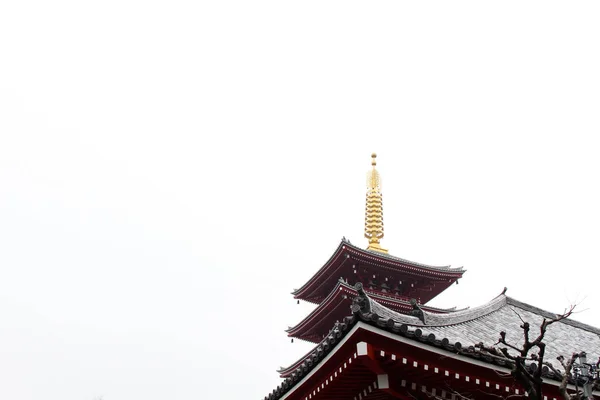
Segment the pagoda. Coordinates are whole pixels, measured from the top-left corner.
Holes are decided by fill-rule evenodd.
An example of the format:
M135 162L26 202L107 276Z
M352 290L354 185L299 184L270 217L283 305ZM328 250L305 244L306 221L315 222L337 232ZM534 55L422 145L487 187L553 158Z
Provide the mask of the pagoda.
M343 239L328 261L301 287L292 293L296 299L313 303L317 306L306 318L287 330L289 336L316 343L314 348L291 365L278 371L283 380L264 400L387 400L391 399L414 400L503 400L515 397L526 399L530 389L522 387L511 375L511 359L486 351L484 344L494 345L502 331L511 346L517 348L522 339L524 320L538 326L557 315L506 296L506 290L482 306L460 310L429 307L428 302L463 276L464 269L445 266L431 266L392 256L381 245L383 234L383 208L380 177L376 167L376 155L372 154L372 168L368 174L365 225L366 249L360 248ZM600 357L600 329L564 317L546 330L545 343L546 362L540 368L532 357L527 366L529 374L541 374L544 400L562 400L562 376L556 358L587 350L590 361ZM600 400L600 392L588 380L581 398ZM578 380L567 385L567 390L572 392L584 381ZM588 376L593 367L580 361Z
M461 278L465 271L461 268L452 268L448 266L432 266L414 262L390 255L387 250L381 247L381 240L384 236L383 219L383 206L380 175L376 168L376 154L372 153L372 168L367 174L367 185L364 235L369 240L367 249L363 249L353 245L344 238L328 261L300 288L292 292L294 298L318 305L306 318L287 330L288 336L318 343L328 333L332 325L346 316L353 300L358 294L354 286L360 282L368 294L391 309L403 313L412 313L420 304L424 310L435 313L446 313L457 311L453 308L443 309L425 306L428 302Z

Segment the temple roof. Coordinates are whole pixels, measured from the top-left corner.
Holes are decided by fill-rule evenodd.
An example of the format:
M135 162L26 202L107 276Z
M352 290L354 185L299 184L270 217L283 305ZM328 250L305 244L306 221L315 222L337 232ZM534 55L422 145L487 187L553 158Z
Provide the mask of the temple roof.
M353 245L347 240L343 238L333 255L302 287L291 292L294 296L314 303L319 303L328 295L340 276L340 271L348 260L361 263L366 266L375 267L382 271L382 273L401 274L418 279L434 282L439 286L427 289L415 287L414 290L422 290L422 303L425 303L438 294L461 277L465 271L462 267L454 268L450 266L433 266L415 262L376 251L363 249Z
M420 317L398 313L380 304L363 291L359 284L360 297L355 297L352 308L352 314L333 326L328 336L312 350L291 366L280 370L281 376L287 379L266 399L277 399L287 392L331 352L352 329L357 323L365 323L383 332L387 332L412 341L447 352L462 355L474 360L499 366L510 367L510 361L504 358L483 353L476 346L479 342L492 347L497 341L501 331L505 331L507 342L520 345L522 338L521 319L528 322L534 327L539 326L544 318L555 318L555 314L508 297L503 293L484 305L447 314L436 314L424 311ZM576 352L586 351L590 360L597 359L600 355L600 329L569 319L564 319L549 326L544 339L546 346L545 361L560 369L556 357L561 355L567 357ZM550 379L559 379L551 370L544 375Z
M367 295L362 296L368 300L370 310L363 308L358 314L364 318L368 313L368 318L373 319L375 314L380 319L387 321L391 320L395 322L391 330L399 329L403 325L409 330L413 328L420 329L422 336L434 335L438 338L446 339L451 343L461 343L467 346L483 343L489 346L493 345L497 342L501 331L507 332L507 342L519 346L522 342L522 330L520 326L525 320L535 327L540 326L544 318L549 319L555 318L557 314L546 311L519 301L507 296L503 293L484 305L470 309L447 314L435 314L423 310L424 322L415 316L402 314L392 310L378 303ZM567 357L574 352L585 351L592 355L592 360L600 355L600 329L569 319L565 319L552 325L548 329L544 338L546 345L545 360L551 362L555 362L556 358L561 355Z
M287 329L288 336L294 337L316 343L320 342L329 331L332 325L336 320L340 320L344 317L349 315L351 305L353 300L359 293L354 286L350 285L342 280L339 280L338 283L328 296L310 313L301 321L294 326ZM369 296L374 299L379 303L395 311L409 313L414 309L408 298L401 299L391 294L378 293L365 289ZM456 308L443 309L423 305L422 308L431 313L448 313L457 312Z

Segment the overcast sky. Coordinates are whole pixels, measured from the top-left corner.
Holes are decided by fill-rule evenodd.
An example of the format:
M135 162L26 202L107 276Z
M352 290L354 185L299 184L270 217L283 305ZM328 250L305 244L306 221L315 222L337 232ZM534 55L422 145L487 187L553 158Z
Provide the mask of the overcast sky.
M578 320L600 327L599 244L600 2L482 1L373 2L339 1L42 1L6 0L0 2L0 398L14 400L261 399L280 382L275 369L289 365L312 347L307 342L290 343L284 331L309 313L311 305L296 305L289 292L303 284L330 257L343 235L363 247L365 175L375 150L383 182L386 235L382 244L394 255L427 264L461 266L468 270L462 280L430 303L441 307L482 305L508 287L508 295L558 313L571 303L579 303Z

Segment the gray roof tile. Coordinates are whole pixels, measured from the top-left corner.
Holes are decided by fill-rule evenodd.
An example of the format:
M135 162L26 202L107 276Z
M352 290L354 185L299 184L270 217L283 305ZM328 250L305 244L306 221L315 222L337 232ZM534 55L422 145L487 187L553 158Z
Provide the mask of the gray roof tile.
M507 332L507 341L519 345L522 341L521 318L530 323L534 332L545 318L554 318L554 314L511 298L502 294L483 306L446 314L436 314L421 310L424 315L424 324L418 317L395 312L378 303L364 292L361 284L356 284L359 295L353 300L351 316L347 317L340 323L336 323L327 337L310 352L291 367L279 371L289 376L272 393L265 397L266 400L278 399L290 390L328 354L350 330L352 326L361 320L369 324L405 337L423 342L487 362L505 366L510 366L506 360L480 353L472 347L482 342L489 347L497 342L501 331ZM545 361L558 365L556 358L560 355L567 357L576 352L586 351L590 360L597 359L600 355L600 329L566 318L549 326L545 335L546 351ZM436 335L434 341L423 340L430 334ZM558 379L551 374L547 378Z
M482 306L447 314L436 314L424 311L425 324L417 317L398 313L378 303L367 295L362 294L369 304L361 310L362 319L372 319L371 314L375 314L384 320L394 320L394 326L406 325L409 330L420 328L424 336L431 333L435 334L436 338L447 338L451 343L460 342L464 347L482 343L487 346L496 345L501 331L507 332L507 342L516 346L521 346L523 338L523 332L520 327L522 319L530 324L532 331L531 336L536 335L544 318L549 319L557 315L500 294L488 303ZM574 352L586 351L591 359L597 359L600 355L600 329L570 319L566 319L550 325L547 329L544 339L546 346L545 360L555 365L559 365L555 358L561 355L568 358Z

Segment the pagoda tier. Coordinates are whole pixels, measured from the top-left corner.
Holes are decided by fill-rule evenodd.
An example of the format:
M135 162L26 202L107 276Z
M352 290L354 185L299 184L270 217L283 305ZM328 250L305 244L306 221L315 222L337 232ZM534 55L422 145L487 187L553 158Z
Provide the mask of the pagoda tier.
M335 322L341 320L348 315L353 300L358 294L357 290L346 282L339 280L336 286L326 298L305 318L295 326L286 330L288 336L316 343L320 342L328 333ZM365 291L374 299L380 303L393 310L405 314L410 314L414 309L408 298L400 298L392 294L379 293L368 289ZM456 308L446 309L441 309L422 305L422 309L432 313L445 313L456 312Z
M341 243L331 257L320 270L307 281L303 286L292 293L295 298L318 304L322 302L332 291L340 278L351 285L361 281L370 291L402 300L414 298L421 304L425 304L463 276L465 270L461 268L452 268L448 266L439 267L426 265L395 257L378 251L362 249L353 245L348 240L342 239Z
M477 400L491 400L512 397L526 398L524 389L510 374L511 363L509 359L483 352L475 345L481 343L493 346L502 330L508 332L507 339L518 344L523 320L537 326L546 318L553 318L557 315L518 301L502 294L483 306L447 314L434 314L424 310L419 317L402 314L380 304L358 286L359 294L353 302L351 313L339 323L335 323L327 336L313 350L289 367L279 371L284 380L265 400L320 400L373 398L382 400L391 399L442 399L453 400L459 397ZM549 400L562 398L558 390L562 376L555 371L561 368L555 357L586 351L588 359L595 360L600 356L600 329L565 318L548 327L545 338L545 359L553 368L543 368L543 395ZM600 400L600 393L595 390L590 398ZM531 370L538 368L531 364ZM570 391L576 387L569 385Z

